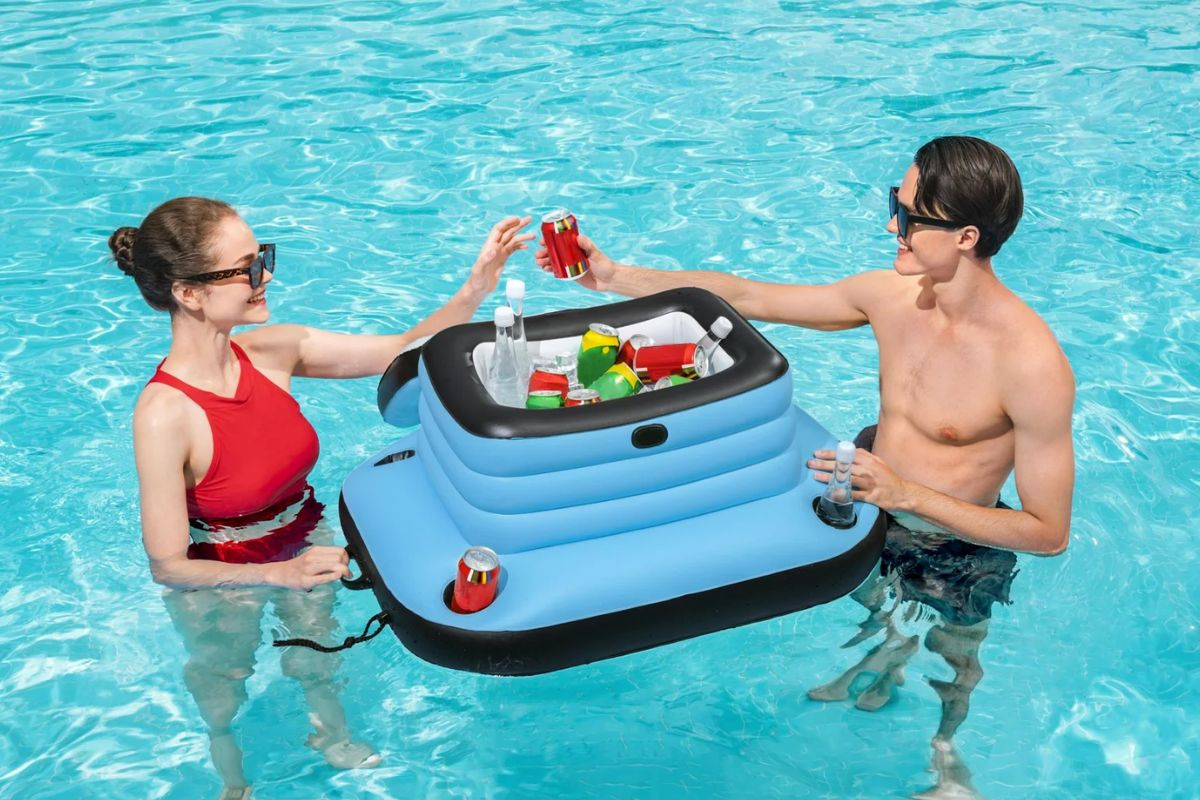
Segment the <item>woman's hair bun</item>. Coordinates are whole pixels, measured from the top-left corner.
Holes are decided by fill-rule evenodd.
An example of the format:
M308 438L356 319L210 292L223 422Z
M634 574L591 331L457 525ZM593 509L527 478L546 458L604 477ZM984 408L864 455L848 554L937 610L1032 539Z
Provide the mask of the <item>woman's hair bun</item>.
M108 243L114 259L121 270L131 277L134 273L134 265L133 250L137 235L139 229L132 227L120 227L110 237Z

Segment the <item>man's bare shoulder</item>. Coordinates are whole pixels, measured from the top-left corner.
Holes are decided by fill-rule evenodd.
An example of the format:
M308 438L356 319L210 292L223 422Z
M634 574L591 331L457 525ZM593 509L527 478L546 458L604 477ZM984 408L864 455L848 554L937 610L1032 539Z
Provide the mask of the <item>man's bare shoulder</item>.
M892 304L899 298L912 293L914 285L911 280L900 275L893 270L871 270L853 275L840 281L841 286L854 303L870 317L873 311L877 313L882 309Z
M1015 391L1040 390L1074 391L1074 373L1057 337L1046 321L1020 297L1010 292L998 320L1000 324L998 334L1006 344L1000 350L1002 367L1007 384Z

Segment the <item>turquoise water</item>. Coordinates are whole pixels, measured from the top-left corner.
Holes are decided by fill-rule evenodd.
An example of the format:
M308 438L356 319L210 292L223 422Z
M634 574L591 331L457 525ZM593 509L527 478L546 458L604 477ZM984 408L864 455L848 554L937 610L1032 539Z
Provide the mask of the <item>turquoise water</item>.
M1010 606L998 608L981 653L984 675L955 741L977 791L990 798L1193 797L1200 772L1200 602L1193 516L1200 497L1200 315L1196 221L1200 216L1200 17L1195 3L794 2L725 4L493 3L272 2L271 7L222 1L148 7L132 2L0 2L0 87L0 489L0 798L194 798L218 794L200 715L181 678L186 655L141 551L130 438L130 408L168 343L168 328L107 259L106 235L173 195L198 193L232 201L263 240L280 243L272 319L358 332L398 331L434 309L457 284L496 217L567 205L614 258L665 267L699 266L780 281L822 282L891 263L884 194L925 139L950 132L985 136L1011 153L1025 180L1027 215L996 261L998 274L1049 321L1076 370L1078 478L1071 549L1055 560L1021 557ZM930 743L941 707L923 677L949 678L947 664L922 647L894 701L876 714L807 700L805 692L857 661L863 647L842 650L864 612L845 599L806 613L549 676L514 681L447 672L415 660L389 634L344 655L342 697L356 734L380 747L385 764L371 773L335 773L304 745L307 707L270 648L262 648L238 727L256 797L904 797L932 785ZM875 347L868 331L828 334L763 325L794 367L798 400L835 432L851 435L876 415ZM353 465L395 436L374 410L374 382L296 382L295 392L323 441L313 484L328 504ZM599 302L598 297L542 279L524 254L510 268L529 281L531 312ZM370 596L340 592L335 615L353 633L376 609Z

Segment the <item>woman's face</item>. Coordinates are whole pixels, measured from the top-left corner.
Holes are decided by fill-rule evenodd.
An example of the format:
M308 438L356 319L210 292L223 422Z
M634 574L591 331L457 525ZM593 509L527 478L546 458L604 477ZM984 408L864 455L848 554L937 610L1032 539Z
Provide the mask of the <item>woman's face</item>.
M223 328L241 325L265 323L269 317L266 299L267 287L274 277L264 269L261 283L257 289L251 289L249 274L238 275L204 284L204 291L198 294L198 306L206 318ZM222 221L215 232L212 246L213 260L210 272L248 268L258 255L259 243L246 223L239 216L229 216Z

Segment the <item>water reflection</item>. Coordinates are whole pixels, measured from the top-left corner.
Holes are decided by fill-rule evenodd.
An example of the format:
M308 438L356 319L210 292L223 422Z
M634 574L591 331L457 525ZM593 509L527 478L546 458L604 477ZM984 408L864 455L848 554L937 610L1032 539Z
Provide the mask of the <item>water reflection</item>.
M978 654L987 634L994 604L1008 604L1012 582L1017 572L1014 553L975 545L944 535L912 532L889 518L886 544L879 567L850 597L869 612L858 632L841 646L849 649L882 636L857 663L834 680L809 691L809 698L819 701L852 700L857 709L876 712L892 699L895 688L905 683L905 667L920 646L919 630L932 618L933 622L924 635L924 647L941 657L954 671L953 679L925 678L941 700L941 717L932 741L931 767L936 783L914 798L980 798L979 792L972 785L970 772L953 745L953 737L967 717L971 692L985 675Z
M241 800L250 797L250 786L243 768L243 754L232 725L248 698L246 684L254 671L261 640L262 615L271 603L286 636L333 642L339 626L333 615L336 582L320 585L307 592L271 587L250 587L165 591L162 599L189 655L183 672L186 686L196 702L209 735L211 758L223 785L220 800ZM341 656L299 647L288 647L280 655L281 673L297 681L303 691L314 731L306 744L321 753L329 765L342 769L377 766L379 758L372 746L352 740L339 695L342 683L337 676ZM327 544L332 540L332 532L323 521L308 538L309 543ZM239 531L239 538L255 541L244 529Z

